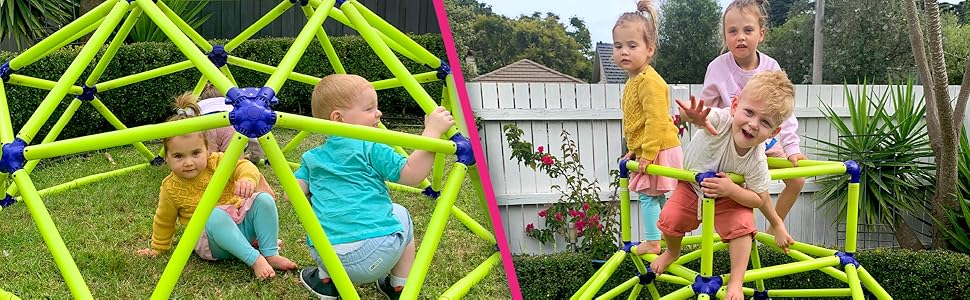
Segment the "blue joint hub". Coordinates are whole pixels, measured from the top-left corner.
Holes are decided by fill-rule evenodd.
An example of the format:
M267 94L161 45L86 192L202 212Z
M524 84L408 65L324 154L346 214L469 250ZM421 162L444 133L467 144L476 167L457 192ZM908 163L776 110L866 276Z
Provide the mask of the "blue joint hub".
M706 294L712 297L716 297L716 294L723 284L723 279L719 276L706 277L699 275L695 276L695 281L692 285L692 288L696 295Z
M0 154L0 172L11 174L23 168L26 161L24 153L27 144L22 138L16 138L12 143L2 145L2 154Z
M769 300L770 298L768 295L768 289L763 290L765 291L754 291L753 294L753 298L756 300Z
M290 0L290 2L295 4L298 3L302 6L304 6L308 5L309 1L310 0Z
M155 158L151 160L150 164L153 166L160 166L165 164L164 158L160 156L156 156Z
M637 246L639 243L640 242L623 241L623 243L619 249L627 253L631 253L633 247Z
M422 194L429 197L429 198L436 199L440 196L441 193L439 191L435 191L432 187L433 186L427 186L422 192Z
M0 201L0 208L5 208L10 206L16 202L14 198L9 194L5 194L5 197L1 200Z
M639 280L639 284L641 285L645 285L653 283L656 278L656 274L648 267L646 267L646 272L648 273L642 274L638 272L637 271L637 276Z
M456 150L457 162L461 163L467 166L471 166L475 165L476 161L474 155L473 149L469 139L464 137L461 133L457 133L451 137L451 141L455 142L457 148Z
M855 254L846 252L839 251L834 254L838 257L839 257L840 263L840 265L844 267L847 265L851 264L855 266L857 269L859 266L858 260L854 259L854 255Z
M859 183L861 175L862 169L860 165L855 161L849 160L844 162L844 164L846 167L846 173L850 175L850 183Z
M10 67L10 63L9 61L0 66L0 78L2 78L3 82L7 82L9 79L14 70Z
M258 88L253 87L249 88L239 88L233 87L227 92L226 103L234 106L234 108L229 114L230 123L235 130L250 138L257 138L271 131L276 122L277 115L270 107L279 102L272 88L268 87Z
M627 168L628 159L621 159L619 162L619 178L629 178L629 171Z
M228 54L225 50L223 45L213 45L213 50L208 53L207 52L207 56L212 63L219 69L227 64Z
M90 87L83 83L82 88L82 93L76 97L78 98L76 99L87 101L93 101L97 94L97 89L96 85Z
M437 69L437 78L441 80L444 80L447 76L448 75L452 74L452 71L449 65L443 60L441 60L441 64Z
M336 0L334 5L335 5L336 8L339 8L342 4L346 2L346 0Z

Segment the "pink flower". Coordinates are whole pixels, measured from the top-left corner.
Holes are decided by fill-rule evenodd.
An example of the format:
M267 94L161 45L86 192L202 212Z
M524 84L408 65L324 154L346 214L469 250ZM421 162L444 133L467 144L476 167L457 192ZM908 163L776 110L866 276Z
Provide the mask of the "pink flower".
M580 220L575 223L575 228L576 228L578 232L582 232L586 226L588 224L584 221Z
M603 228L603 224L597 224L597 226L601 231Z
M563 216L561 212L557 212L555 216L556 221L561 221L563 220Z
M538 216L545 218L547 214L546 210L542 210L538 212Z
M588 203L583 203L582 206L583 210L585 211L589 210L590 206Z
M554 162L554 158L549 155L545 155L541 157L541 163L545 165L552 165Z
M539 146L537 150L539 151L537 152L541 154L542 152L543 154L544 148L543 146Z
M568 212L571 217L575 217L579 216L579 215L578 211L572 210L574 209L569 209L569 212Z
M600 218L598 214L596 214L589 218L589 220L590 222L595 224L599 222L600 220Z
M534 224L532 223L528 223L530 224L527 224L525 229L527 233L528 232L531 232L535 230Z

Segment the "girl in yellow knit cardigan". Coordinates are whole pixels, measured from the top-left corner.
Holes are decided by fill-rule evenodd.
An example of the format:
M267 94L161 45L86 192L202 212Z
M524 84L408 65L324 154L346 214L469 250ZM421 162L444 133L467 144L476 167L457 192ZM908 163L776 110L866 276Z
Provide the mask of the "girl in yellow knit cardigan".
M638 255L649 253L659 254L661 234L656 224L662 205L666 201L663 194L676 188L677 181L671 178L645 174L647 165L655 164L676 168L682 168L683 156L678 135L678 130L669 114L669 92L666 82L649 64L656 52L658 33L657 15L649 0L638 1L637 12L628 12L620 16L613 29L614 49L613 56L615 63L630 74L622 97L623 121L624 133L629 151L623 158L637 160L640 169L633 173L629 182L629 190L639 193L642 220L645 228L644 240L633 251Z

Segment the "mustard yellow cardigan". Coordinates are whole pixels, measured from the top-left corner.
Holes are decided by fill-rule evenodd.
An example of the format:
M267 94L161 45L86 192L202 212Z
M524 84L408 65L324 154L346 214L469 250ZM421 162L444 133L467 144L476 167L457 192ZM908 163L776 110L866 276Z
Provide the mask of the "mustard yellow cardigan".
M643 158L651 160L655 160L660 151L680 145L677 128L674 124L669 112L670 105L669 90L665 81L650 65L635 77L628 80L622 97L623 125L628 149L634 152L637 158Z

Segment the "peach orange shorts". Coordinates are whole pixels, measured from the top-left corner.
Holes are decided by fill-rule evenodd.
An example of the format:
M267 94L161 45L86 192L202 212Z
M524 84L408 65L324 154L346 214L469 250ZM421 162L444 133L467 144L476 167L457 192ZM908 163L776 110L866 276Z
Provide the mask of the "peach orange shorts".
M698 205L697 196L689 183L685 181L680 181L661 211L660 217L657 226L663 234L670 236L676 236L680 237L697 228L702 223L697 218ZM758 233L754 223L754 214L752 208L746 207L729 198L717 198L715 202L715 216L714 225L716 232L720 235L722 240L727 241L747 235Z

